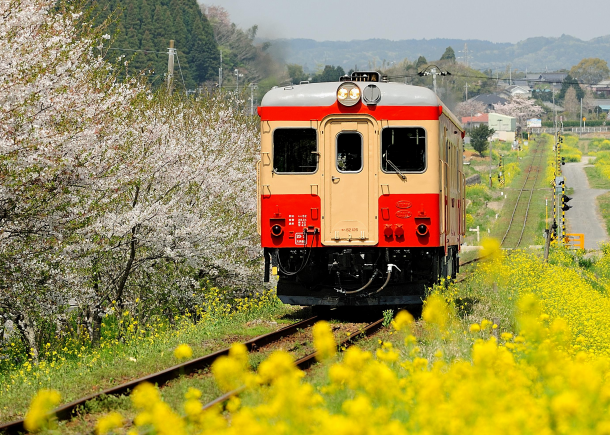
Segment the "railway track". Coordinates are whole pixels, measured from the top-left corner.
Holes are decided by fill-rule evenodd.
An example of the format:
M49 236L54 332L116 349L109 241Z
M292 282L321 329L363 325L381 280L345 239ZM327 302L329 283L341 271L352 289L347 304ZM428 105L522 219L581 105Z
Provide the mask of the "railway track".
M338 350L343 351L356 342L372 335L382 327L384 319L382 318L367 325L363 328L352 334L338 343ZM244 386L229 392L208 403L203 406L203 410L209 409L219 404L223 404L232 397L238 395L245 390L245 386ZM313 352L297 360L295 364L300 370L306 370L316 363L316 358L317 352Z
M163 387L169 382L182 376L191 375L210 367L218 357L229 354L229 347L204 356L122 384L76 400L61 406L54 411L58 421L65 421L71 419L79 414L88 402L107 396L118 396L127 394L135 388L139 383L148 382ZM264 351L285 340L289 337L293 337L299 340L303 330L311 327L322 318L315 316L290 325L273 332L256 337L244 343L250 352ZM340 341L338 349L344 349L360 339L371 335L382 327L383 319L380 319L363 327L353 326L348 337ZM0 434L16 434L25 432L23 418L11 422L0 424ZM296 364L300 369L305 370L315 363L316 352L312 352L297 359ZM219 397L206 406L221 402L240 392L236 390ZM299 348L302 343L296 343L295 348Z
M544 168L543 164L546 153L545 144L541 144L537 140L537 148L532 150L532 157L531 162L527 169L525 180L519 191L507 228L501 240L501 246L506 248L507 240L510 241L516 240L511 248L515 249L519 247L522 241L528 219L531 204L534 192L536 188L540 172L542 172ZM524 195L526 192L530 193Z
M117 396L129 393L136 386L143 382L148 382L162 386L172 380L184 375L192 374L209 367L218 357L229 354L229 347L209 354L174 366L169 368L122 384L76 400L61 406L54 411L58 421L68 420L77 415L78 411L88 402L107 396ZM244 343L250 352L256 351L297 333L302 329L310 327L319 320L318 316L312 317L292 324L273 332L256 337ZM10 422L0 424L0 433L13 434L25 432L23 418Z

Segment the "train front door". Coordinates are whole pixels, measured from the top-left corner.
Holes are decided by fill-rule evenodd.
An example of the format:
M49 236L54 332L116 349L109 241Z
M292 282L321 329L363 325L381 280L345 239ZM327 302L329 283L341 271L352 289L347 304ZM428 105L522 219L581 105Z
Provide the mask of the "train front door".
M331 121L325 124L324 131L324 206L323 243L327 246L374 245L378 241L376 195L375 161L379 146L375 127L369 120Z

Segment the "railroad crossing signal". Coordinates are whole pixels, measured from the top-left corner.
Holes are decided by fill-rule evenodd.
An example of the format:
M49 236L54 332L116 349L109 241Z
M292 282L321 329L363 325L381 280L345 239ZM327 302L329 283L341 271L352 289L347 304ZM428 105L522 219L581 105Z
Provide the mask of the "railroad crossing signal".
M566 204L568 202L573 198L566 196L568 195L563 194L562 197L562 210L565 211L566 211L573 207Z
M565 211L568 209L563 206L570 207L564 202L565 190L564 178L560 176L555 178L554 200L553 221L553 231L555 234L555 239L562 242L566 233L566 228Z

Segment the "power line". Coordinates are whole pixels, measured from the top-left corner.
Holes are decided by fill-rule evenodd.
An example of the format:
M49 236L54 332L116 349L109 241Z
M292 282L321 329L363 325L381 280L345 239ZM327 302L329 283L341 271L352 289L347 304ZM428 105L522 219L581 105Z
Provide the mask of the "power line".
M546 80L537 78L533 79L523 78L513 79L513 80L530 82L542 84L560 84L567 83L565 84L594 85L598 83L586 82L580 82L576 80L566 82L565 80ZM489 80L496 80L496 77L492 77L485 75L479 76L481 75L464 74L454 73L449 74L453 77L473 78ZM389 79L399 79L419 77L419 73L415 74L408 74L402 75L388 76ZM504 81L510 80L508 78L498 79ZM546 74L545 72L540 74Z
M108 50L128 51L133 52L142 52L146 54L167 54L167 52L162 52L147 50L134 49L114 48L109 48Z

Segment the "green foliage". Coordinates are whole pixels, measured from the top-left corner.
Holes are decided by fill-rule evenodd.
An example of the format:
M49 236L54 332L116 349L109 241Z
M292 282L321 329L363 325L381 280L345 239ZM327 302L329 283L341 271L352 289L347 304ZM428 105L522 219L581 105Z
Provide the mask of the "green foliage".
M312 78L312 82L316 83L317 82L328 82L339 81L341 76L345 75L344 69L340 66L326 65L322 71L318 74L317 74Z
M428 63L425 57L423 56L419 56L417 61L415 65L418 71L421 67L422 67L427 65Z
M610 70L606 61L598 58L586 58L582 60L570 70L570 74L578 80L587 84L596 84L610 76Z
M582 152L578 148L578 137L569 135L564 135L564 142L561 148L561 157L563 157L566 162L581 162Z
M308 80L308 76L303 70L303 66L296 64L287 64L286 66L290 79L293 84L297 84L303 81Z
M178 58L175 65L176 86L182 87L182 76L187 89L193 89L204 82L216 79L219 65L219 53L210 24L203 14L195 0L174 0L170 2L159 0L125 0L119 4L111 0L102 0L96 3L99 22L112 14L116 19L109 30L111 34L116 34L111 53L125 55L129 61L130 72L135 73L143 70L150 71L149 77L153 87L159 87L164 81L164 77L167 71L169 41L174 40Z
M560 91L555 98L558 100L564 100L567 90L573 87L576 92L576 97L578 101L585 97L585 92L574 78L569 74L565 78L562 83L562 87Z
M489 148L488 140L493 134L496 131L492 128L490 128L485 124L481 124L479 127L473 128L469 135L471 139L471 144L475 151L477 151L482 157L483 153Z
M606 151L610 150L610 140L598 138L591 141L591 146L596 146L599 150Z
M395 311L391 310L393 309L383 310L383 320L384 318L382 325L385 327L389 326L393 319L393 312Z
M484 184L475 184L466 186L466 198L476 203L490 201L492 197L489 187Z
M452 47L450 45L445 51L441 57L440 60L442 60L455 61L456 59L455 53Z

